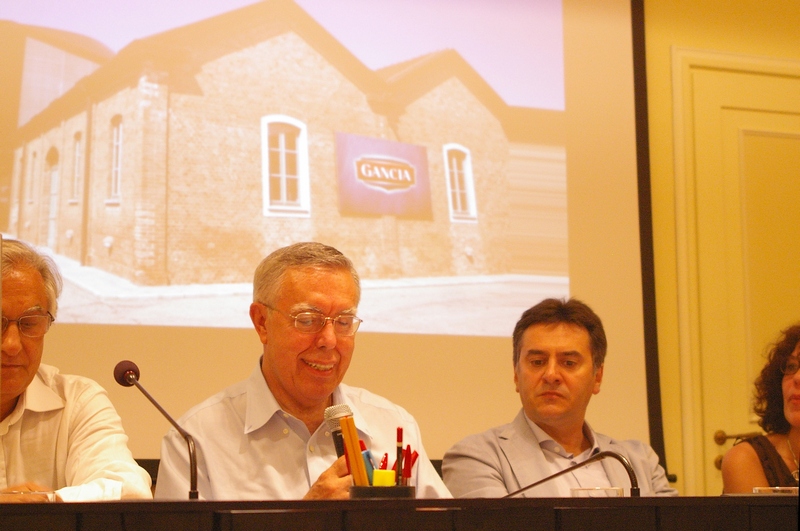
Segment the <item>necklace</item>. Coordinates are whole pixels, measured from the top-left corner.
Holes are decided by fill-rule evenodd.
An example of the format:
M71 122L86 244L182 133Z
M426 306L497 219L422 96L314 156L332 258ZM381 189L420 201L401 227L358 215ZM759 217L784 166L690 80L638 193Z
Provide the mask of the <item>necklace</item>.
M800 481L800 463L798 463L798 459L792 447L789 434L787 434L787 445L790 451L793 460L796 467L795 471L792 472L792 476L794 477L795 481Z

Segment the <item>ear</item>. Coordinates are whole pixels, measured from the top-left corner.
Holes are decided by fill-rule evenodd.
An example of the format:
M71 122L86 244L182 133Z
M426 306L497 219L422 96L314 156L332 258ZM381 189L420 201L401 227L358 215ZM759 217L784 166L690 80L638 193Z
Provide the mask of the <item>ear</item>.
M595 379L593 391L593 394L599 394L600 390L603 374L604 365L602 365L595 371Z
M249 314L255 329L259 336L262 345L267 343L267 329L266 325L267 315L267 308L262 304L255 302L250 305Z

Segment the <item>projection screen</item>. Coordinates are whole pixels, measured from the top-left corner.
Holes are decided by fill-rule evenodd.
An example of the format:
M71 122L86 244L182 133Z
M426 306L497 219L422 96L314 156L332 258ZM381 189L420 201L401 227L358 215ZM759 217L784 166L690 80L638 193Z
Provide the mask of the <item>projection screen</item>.
M110 373L118 360L131 359L142 368L141 382L176 416L209 395L248 375L261 349L248 317L254 267L273 249L298 241L317 240L337 247L353 260L362 278L361 327L347 383L368 388L407 407L420 421L429 455L437 457L462 436L511 420L520 406L512 382L510 333L521 312L545 297L577 296L591 305L605 321L610 345L603 391L593 400L589 418L596 430L648 440L636 156L630 3L562 0L357 0L177 1L6 0L0 7L9 76L4 83L1 208L4 237L26 240L53 256L66 279L56 323L47 337L43 362L94 378L105 386L122 416L135 457L154 458L168 426L140 395L115 385ZM625 419L614 412L625 403Z

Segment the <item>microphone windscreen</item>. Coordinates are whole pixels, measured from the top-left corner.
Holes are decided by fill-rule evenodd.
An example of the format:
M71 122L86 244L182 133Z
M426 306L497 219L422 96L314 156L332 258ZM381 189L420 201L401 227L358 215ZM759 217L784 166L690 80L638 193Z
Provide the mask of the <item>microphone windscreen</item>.
M327 407L324 413L324 418L328 426L329 430L341 430L340 419L345 417L352 416L352 411L348 405L344 404L338 404Z
M114 378L120 385L128 387L134 385L126 377L126 373L133 373L137 381L139 379L140 373L138 366L133 361L125 360L120 362L115 366L114 373Z

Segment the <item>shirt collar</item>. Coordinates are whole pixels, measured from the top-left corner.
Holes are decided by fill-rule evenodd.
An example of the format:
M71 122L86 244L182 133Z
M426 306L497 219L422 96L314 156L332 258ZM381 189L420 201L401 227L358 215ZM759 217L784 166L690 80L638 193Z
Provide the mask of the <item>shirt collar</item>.
M65 408L65 402L58 394L45 384L38 371L37 374L32 381L21 395L13 411L2 422L2 427L0 430L4 435L7 431L8 427L16 423L22 416L25 410L39 413L58 410Z
M248 434L264 426L275 414L283 412L268 386L261 371L261 361L259 357L259 362L252 372L246 383L247 401L245 416L245 433ZM353 413L353 417L357 430L364 435L364 440L371 440L367 422L356 405L342 389L344 385L339 385L334 390L332 397L332 404L347 404Z
M572 459L576 456L572 454L567 454L562 445L558 443L534 422L525 415L525 419L538 441L541 448L558 454L566 458ZM592 446L588 454L589 457L594 455L600 451L595 434L588 422L585 420L582 429L584 434L590 442Z
M39 371L27 388L20 398L20 402L26 410L38 412L44 412L57 410L65 408L65 401L52 389L44 383Z
M263 426L277 413L281 411L281 409L268 386L261 370L261 360L259 357L259 362L252 372L246 383L246 390L245 433L248 434L259 429Z

